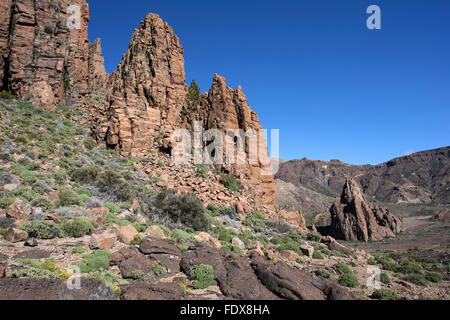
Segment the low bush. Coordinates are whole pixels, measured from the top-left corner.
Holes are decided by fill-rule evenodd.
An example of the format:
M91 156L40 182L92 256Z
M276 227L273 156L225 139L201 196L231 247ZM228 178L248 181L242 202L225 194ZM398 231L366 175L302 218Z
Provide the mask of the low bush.
M82 260L78 263L74 264L79 267L82 273L89 273L95 271L107 270L109 266L109 260L110 252L106 250L96 250L90 254L82 256Z
M330 276L330 274L328 270L324 269L317 269L319 270L315 270L314 273L318 276L322 276L320 277L327 278L327 280Z
M221 183L228 189L232 191L238 191L242 189L242 187L235 177L227 174L221 174L220 177L220 183Z
M391 283L391 281L389 277L386 273L381 273L380 276L380 282L382 282L383 284L387 284L386 285Z
M339 284L341 284L343 286L351 288L355 288L358 284L358 280L357 279L353 274L349 273L343 273L339 278Z
M84 217L76 217L76 218L69 220L68 220L63 223L61 228L65 236L76 238L79 238L85 235L92 234L92 233L95 229L95 227L94 223L90 220Z
M397 292L387 289L381 289L374 291L370 298L380 300L400 300L402 297Z
M193 280L193 284L196 289L201 289L209 287L212 283L214 279L214 271L212 266L207 264L201 264L191 268L190 273L190 275Z
M81 254L85 252L85 249L83 247L79 246L80 247L76 247L72 249L72 253L75 254Z
M57 203L58 208L59 207L64 207L74 205L82 205L83 203L83 199L82 197L71 190L70 189L66 189L59 192L59 199Z
M20 228L27 232L30 237L41 239L52 239L61 236L61 231L60 226L50 221L42 221L36 220L38 221L32 221L25 224Z
M158 263L156 263L156 264L152 266L152 270L156 276L158 276L167 272L166 268L160 264Z
M425 279L429 281L434 283L438 283L442 281L442 277L443 278L441 274L437 272L430 272L425 275Z
M205 212L202 202L194 194L186 193L177 194L176 190L164 190L156 195L152 203L155 208L160 215L169 217L175 223L179 222L188 227L190 227L198 231L207 231L210 224Z

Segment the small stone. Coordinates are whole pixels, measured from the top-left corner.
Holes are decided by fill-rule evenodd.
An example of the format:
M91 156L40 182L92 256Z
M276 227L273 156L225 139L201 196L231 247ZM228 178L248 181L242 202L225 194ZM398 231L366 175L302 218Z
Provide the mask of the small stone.
M109 249L113 246L117 239L116 233L112 230L107 230L101 233L96 233L91 236L90 245L89 245L91 249L96 249L105 250Z
M220 241L219 241L211 236L211 235L205 232L200 232L199 234L195 235L194 234L194 239L199 242L204 242L211 246L212 247L218 249L220 249L222 245L221 245Z
M126 244L130 244L138 233L134 227L130 224L129 225L123 226L116 228L118 237L120 240L121 241Z
M234 237L232 240L232 244L239 248L239 249L244 250L245 250L245 245L243 241L237 237Z
M165 238L165 236L164 231L158 226L154 225L147 228L146 233L153 237L161 239Z
M295 252L291 250L284 250L280 251L281 256L285 258L290 261L295 262L299 257L299 255Z
M34 238L30 238L30 237L25 241L24 246L34 247L38 246L38 241Z
M32 210L31 206L21 200L16 198L14 202L10 205L6 211L6 215L17 220L25 220L30 215Z
M3 189L6 191L11 191L17 188L18 185L16 184L8 184L4 185Z
M314 247L306 243L301 245L299 247L303 254L311 258L313 258L312 257L314 253Z

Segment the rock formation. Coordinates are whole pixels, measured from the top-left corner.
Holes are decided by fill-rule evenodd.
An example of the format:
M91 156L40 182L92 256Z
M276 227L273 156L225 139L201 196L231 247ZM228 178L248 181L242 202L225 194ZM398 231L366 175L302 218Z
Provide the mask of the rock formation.
M102 55L101 40L97 38L91 45L89 53L89 79L88 84L89 88L89 92L105 92L108 79L108 75L105 69L104 63L104 59Z
M88 93L88 68L89 42L87 25L89 20L89 8L85 0L62 1L48 0L37 1L27 0L2 0L1 9L0 36L0 64L1 90L7 90L24 98L30 98L30 102L52 111L57 103L70 104L80 97ZM76 23L70 29L67 22L75 19ZM76 7L75 11L69 11L69 6Z
M108 103L106 114L107 119L98 126L96 132L98 140L104 140L108 147L116 149L125 155L143 156L150 150L161 147L167 150L171 148L170 135L178 128L194 129L194 121L200 121L203 130L217 129L223 133L225 142L225 130L254 130L258 133L262 129L257 115L249 106L241 87L234 90L227 86L225 78L215 75L212 86L207 94L203 94L199 108L186 113L188 88L185 81L183 49L172 28L157 15L150 12L133 35L128 49L117 69L109 77ZM256 210L267 212L274 210L274 183L264 136L261 136L260 144L257 148L258 159L253 163L248 162L250 151L248 144L244 152L245 160L242 165L217 165L220 169L238 178L243 186L251 192L253 203L243 203L244 211L250 213Z
M172 28L157 15L150 12L146 17L135 32L130 40L129 47L117 69L111 75L108 85L110 89L108 123L98 131L100 138L104 138L109 147L118 149L123 154L137 156L149 150L154 143L155 137L160 136L168 137L177 126L179 120L178 116L185 102L187 88L185 81L183 50L178 38L174 33Z
M401 232L402 225L401 220L390 213L387 208L381 207L368 203L365 198L360 187L355 180L348 178L345 184L341 197L336 199L330 208L331 218L331 235L337 239L352 241L359 241L380 240L386 237L393 237L397 233Z
M59 104L73 106L82 112L82 121L90 125L97 140L127 156L145 157L151 151L162 150L169 152L172 147L170 136L178 128L192 129L195 121L200 121L204 130L217 129L225 133L226 129L262 130L257 114L250 108L241 87L234 90L226 86L225 78L215 75L211 90L203 96L198 110L186 114L188 87L185 82L183 49L172 28L156 14L149 13L135 31L129 43L129 47L117 69L110 76L106 73L99 39L90 44L88 36L89 8L85 0L67 1L45 0L41 1L23 0L9 0L1 3L0 44L1 90L6 90L23 98L28 98L29 102L51 111ZM218 165L219 169L238 178L252 200L242 199L240 205L245 213L260 212L274 212L274 183L264 136L261 136L256 153L259 157L252 162L246 161L240 165ZM249 160L250 148L247 144L244 152L245 160Z

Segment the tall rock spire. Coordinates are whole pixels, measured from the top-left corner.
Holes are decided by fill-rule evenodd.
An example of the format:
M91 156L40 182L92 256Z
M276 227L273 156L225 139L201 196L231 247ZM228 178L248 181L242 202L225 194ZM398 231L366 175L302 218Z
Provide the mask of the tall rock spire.
M330 209L331 217L331 233L334 238L350 241L358 241L381 240L386 237L392 237L397 233L401 232L402 226L401 220L389 212L387 208L374 205L367 202L357 182L353 178L348 178L344 186L341 197L335 200Z

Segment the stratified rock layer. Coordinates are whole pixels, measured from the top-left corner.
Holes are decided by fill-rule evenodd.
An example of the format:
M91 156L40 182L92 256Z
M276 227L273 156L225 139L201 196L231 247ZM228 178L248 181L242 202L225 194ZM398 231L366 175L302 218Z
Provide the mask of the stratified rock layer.
M401 220L389 212L387 208L369 204L364 197L360 187L355 180L348 178L345 184L341 197L335 200L330 209L331 217L331 233L334 238L350 241L359 241L380 240L386 237L393 237L397 233L401 232L402 225Z

